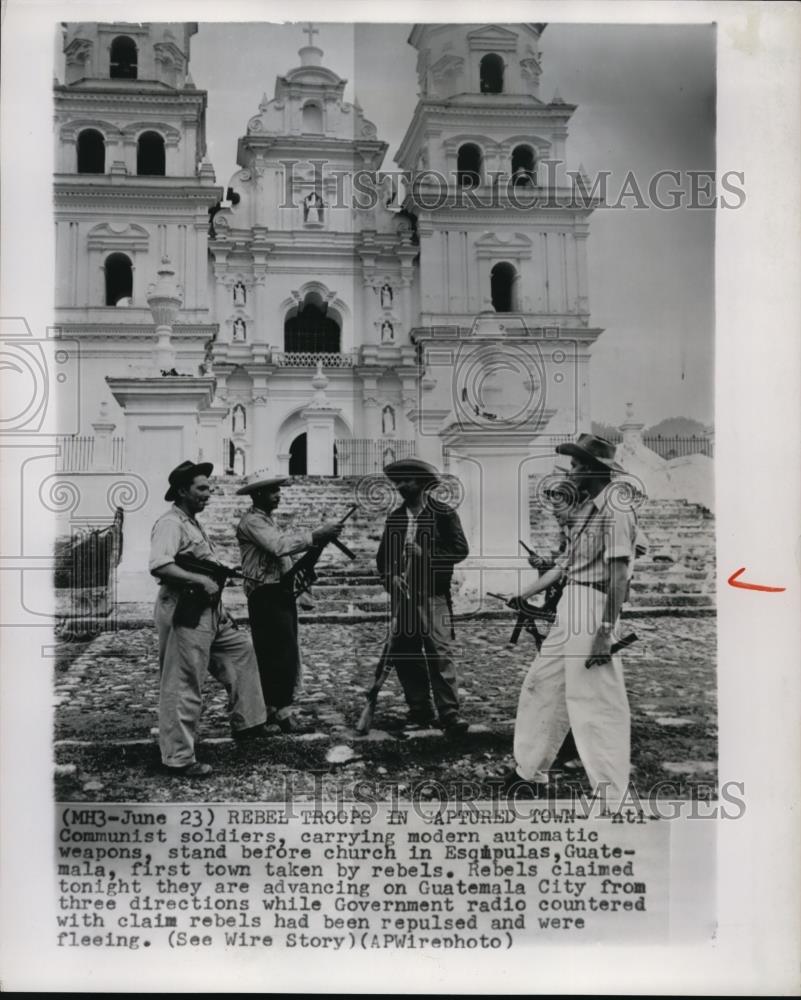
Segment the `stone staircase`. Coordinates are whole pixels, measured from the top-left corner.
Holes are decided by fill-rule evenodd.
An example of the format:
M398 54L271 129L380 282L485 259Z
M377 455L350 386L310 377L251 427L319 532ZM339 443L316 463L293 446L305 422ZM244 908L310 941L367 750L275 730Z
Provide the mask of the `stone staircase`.
M634 614L655 611L688 615L714 613L715 559L714 517L702 508L682 500L647 501L639 510L639 522L649 541L649 554L638 560L632 585L631 606ZM375 557L387 509L361 505L348 522L342 539L357 555L352 563L332 546L327 549L317 566L318 578L313 590L314 609L300 611L301 621L351 622L385 618L387 599L375 573ZM282 500L275 519L283 526L315 526L325 519L339 518L357 499L358 478L296 477L282 489ZM213 496L203 516L203 522L220 560L230 565L239 564L239 552L234 530L241 514L251 505L249 499L234 494L242 481L232 477L215 477ZM552 516L532 502L530 510L530 544L538 553L549 553L558 546L558 528ZM232 584L226 592L226 605L235 616L246 616L246 606L240 585Z
M648 553L637 560L631 588L631 604L633 608L698 609L698 613L708 613L714 609L715 585L715 548L714 517L702 507L683 500L648 500L638 510L639 523L649 542ZM531 545L537 552L546 553L558 547L558 527L553 517L532 503L530 510Z

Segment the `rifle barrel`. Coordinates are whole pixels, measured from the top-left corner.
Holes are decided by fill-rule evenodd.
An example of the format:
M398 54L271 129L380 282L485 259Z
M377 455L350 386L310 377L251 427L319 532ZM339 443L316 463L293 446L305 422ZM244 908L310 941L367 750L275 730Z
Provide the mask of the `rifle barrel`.
M352 560L356 560L356 556L351 549L338 539L335 538L331 540L331 543L341 551L349 558Z

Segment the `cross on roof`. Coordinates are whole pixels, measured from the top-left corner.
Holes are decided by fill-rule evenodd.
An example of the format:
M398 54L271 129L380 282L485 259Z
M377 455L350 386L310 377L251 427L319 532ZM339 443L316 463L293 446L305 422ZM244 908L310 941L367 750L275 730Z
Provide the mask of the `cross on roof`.
M313 36L319 33L318 29L314 28L312 22L307 22L307 27L303 29L303 33L308 35L308 43L311 47L314 43Z

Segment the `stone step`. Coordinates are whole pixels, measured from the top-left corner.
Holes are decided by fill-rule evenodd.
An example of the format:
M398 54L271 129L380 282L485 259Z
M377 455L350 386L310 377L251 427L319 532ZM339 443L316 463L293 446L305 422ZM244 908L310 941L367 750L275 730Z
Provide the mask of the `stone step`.
M714 518L699 507L682 500L661 500L645 502L638 511L640 525L650 541L650 552L637 563L631 594L635 607L701 608L707 606L716 584ZM375 556L387 510L359 509L349 520L342 538L358 557L352 564L334 550L324 555L317 567L318 579L314 586L315 616L337 616L337 620L369 620L373 613L384 615L387 598L375 572ZM339 516L356 501L358 478L295 477L283 491L276 519L282 527L314 526L324 519ZM219 477L213 480L214 492L202 519L220 560L237 566L241 558L234 531L239 517L251 505L248 498L235 495L242 480L234 477ZM555 519L532 500L529 511L530 546L542 555L551 555L559 546L559 532ZM226 604L246 609L241 588L235 586L226 591ZM532 498L537 479L531 480ZM669 559L654 558L660 554L670 555Z

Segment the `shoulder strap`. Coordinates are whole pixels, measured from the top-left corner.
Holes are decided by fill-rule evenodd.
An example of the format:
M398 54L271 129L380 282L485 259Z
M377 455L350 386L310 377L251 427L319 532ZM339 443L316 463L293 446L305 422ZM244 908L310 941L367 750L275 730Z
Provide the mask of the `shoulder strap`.
M571 537L566 549L566 553L568 561L572 558L581 536L594 517L598 514L600 509L593 502L592 508L586 517L578 531Z

